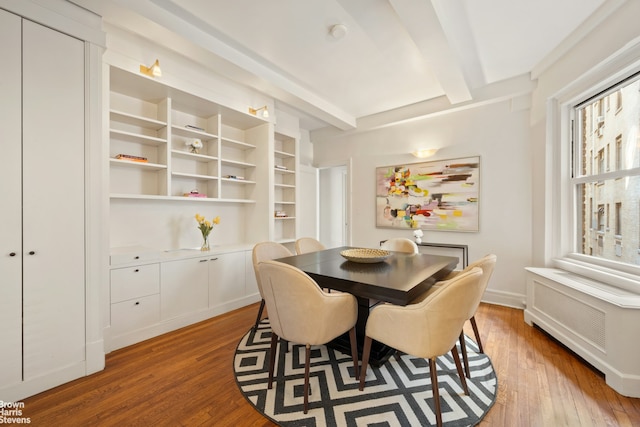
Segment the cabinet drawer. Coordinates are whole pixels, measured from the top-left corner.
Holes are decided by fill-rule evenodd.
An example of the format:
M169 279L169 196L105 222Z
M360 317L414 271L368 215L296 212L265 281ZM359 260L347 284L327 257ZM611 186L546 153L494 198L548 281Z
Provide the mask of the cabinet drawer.
M156 294L140 298L136 298L111 305L111 327L113 335L116 336L122 333L150 326L160 321L160 294Z
M159 264L151 264L145 265L111 270L111 303L115 303L131 299L159 293L160 288L159 279Z
M110 264L113 266L157 260L159 257L158 251L153 250L141 247L133 247L131 248L122 248L112 249L110 256Z

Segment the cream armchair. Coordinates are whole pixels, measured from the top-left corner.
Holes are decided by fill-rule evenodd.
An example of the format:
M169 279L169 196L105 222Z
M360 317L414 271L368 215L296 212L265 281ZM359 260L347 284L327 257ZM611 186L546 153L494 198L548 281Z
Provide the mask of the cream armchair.
M295 247L297 254L301 254L319 251L327 249L322 243L317 240L313 238L307 237L303 237L296 240Z
M386 250L402 252L416 254L419 252L417 244L411 240L406 238L393 238L387 240L381 244L381 248Z
M358 378L358 359L355 328L357 317L357 301L353 295L346 293L325 293L312 278L298 268L275 261L260 262L258 268L261 278L264 298L267 306L272 331L269 367L268 388L272 388L273 377L278 337L290 342L305 344L304 414L308 411L310 356L310 346L315 345L323 345L348 331L349 333L355 378Z
M430 372L433 394L436 407L436 418L438 426L442 426L442 422L435 359L451 350L465 394L469 394L457 350L456 344L474 299L469 294L481 286L482 269L476 268L469 271L459 274L419 303L406 306L383 304L376 307L371 311L367 321L359 388L364 389L367 367L371 348L372 338L406 354L429 359Z
M258 264L264 261L291 256L294 255L285 246L279 243L270 241L262 242L255 245L252 252L252 260L257 283L258 288L261 298L261 302L254 326L254 331L257 330L265 305L265 301L262 288L260 276L258 270Z

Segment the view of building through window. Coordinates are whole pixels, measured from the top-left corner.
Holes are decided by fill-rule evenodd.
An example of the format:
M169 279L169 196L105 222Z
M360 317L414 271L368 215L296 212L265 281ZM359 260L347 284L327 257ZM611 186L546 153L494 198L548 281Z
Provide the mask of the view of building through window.
M577 192L578 209L577 216L578 234L579 238L577 251L583 254L640 266L640 75L636 75L576 107L576 136L574 147L574 165L572 181Z

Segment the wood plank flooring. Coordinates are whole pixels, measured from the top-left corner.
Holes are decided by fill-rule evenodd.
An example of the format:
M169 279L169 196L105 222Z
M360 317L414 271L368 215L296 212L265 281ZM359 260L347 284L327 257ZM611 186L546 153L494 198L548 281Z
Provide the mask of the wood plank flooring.
M26 399L23 414L35 426L275 426L261 415L244 399L235 383L232 365L234 351L239 340L253 324L258 308L256 304L108 354L105 370ZM603 376L539 330L525 324L522 310L482 304L476 316L486 354L490 356L497 374L499 389L496 403L479 425L483 427L524 426L640 426L640 400L622 396L606 385ZM474 336L468 325L465 333Z

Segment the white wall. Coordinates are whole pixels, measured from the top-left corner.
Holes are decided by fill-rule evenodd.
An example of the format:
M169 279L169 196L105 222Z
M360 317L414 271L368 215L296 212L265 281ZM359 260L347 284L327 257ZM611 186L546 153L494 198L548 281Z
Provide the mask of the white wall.
M532 154L532 172L535 177L549 177L548 181L541 179L533 180L533 193L534 199L532 216L533 220L532 229L533 243L532 266L548 266L552 258L559 255L558 232L553 222L551 197L546 196L560 189L554 177L554 171L549 167L550 159L556 149L549 137L547 129L548 123L552 118L547 117L547 100L583 76L587 76L584 81L591 80L594 85L605 77L591 71L597 64L614 62L609 58L617 52L624 49L640 36L640 26L637 21L640 14L640 1L626 1L622 6L601 22L594 23L588 34L560 56L558 60L539 72L537 89L532 93L531 132ZM640 58L628 57L628 64Z
M469 248L469 259L473 260L487 253L497 253L498 263L487 293L487 298L499 303L521 306L525 293L524 267L531 263L531 161L528 108L512 112L510 100L503 102L371 131L314 142L314 160L317 165L346 163L346 159L352 158L351 191L351 208L352 242L354 246L376 247L381 240L396 236L412 238L412 231L375 228L375 167L386 165L416 163L422 161L409 154L420 142L427 147L441 147L433 160L480 155L481 159L480 220L480 231L476 233L430 231L425 233L424 241L467 244ZM331 200L321 200L321 205L330 204Z

